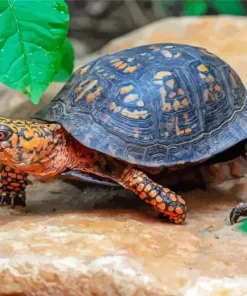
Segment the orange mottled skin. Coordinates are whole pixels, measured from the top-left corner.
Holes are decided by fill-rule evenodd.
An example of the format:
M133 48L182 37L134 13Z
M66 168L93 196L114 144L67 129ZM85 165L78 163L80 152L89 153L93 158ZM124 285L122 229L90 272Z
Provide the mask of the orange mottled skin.
M113 158L95 150L85 147L65 131L65 130L60 124L46 124L34 123L29 121L11 120L0 117L0 160L3 165L2 173L1 204L7 203L13 206L17 204L25 205L25 191L28 175L45 176L51 177L68 170L93 174L105 178L110 179L135 193L142 199L156 208L164 216L168 217L171 222L179 224L184 221L186 214L186 208L184 200L173 192L152 181L147 175L128 164Z

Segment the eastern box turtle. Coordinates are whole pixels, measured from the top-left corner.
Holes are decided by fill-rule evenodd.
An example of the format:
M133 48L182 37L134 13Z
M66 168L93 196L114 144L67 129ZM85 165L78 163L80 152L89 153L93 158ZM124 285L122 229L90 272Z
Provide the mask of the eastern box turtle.
M237 145L242 145L241 154L245 157L245 140L247 136L247 115L246 90L240 78L228 64L213 54L202 48L179 44L153 44L125 50L98 58L78 69L51 102L41 110L35 114L32 121L0 119L0 159L3 164L2 172L1 203L15 205L19 204L25 206L25 191L28 175L52 176L56 175L73 176L77 179L112 185L119 184L159 210L160 214L176 224L182 223L186 216L186 205L181 196L153 181L152 174L157 173L161 174L170 169L200 164L228 150L233 151ZM247 215L247 204L243 203L236 206L232 211L230 217L232 223L236 222L239 217Z

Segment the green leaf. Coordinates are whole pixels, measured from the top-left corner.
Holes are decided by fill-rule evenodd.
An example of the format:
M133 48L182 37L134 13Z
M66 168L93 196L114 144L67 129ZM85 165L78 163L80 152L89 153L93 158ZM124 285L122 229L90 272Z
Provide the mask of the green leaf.
M213 3L212 2L214 8L217 9L218 12L222 14L241 15L245 15L245 9L241 0L214 0Z
M56 74L53 80L53 81L58 82L64 82L68 80L73 72L74 64L74 50L72 45L69 39L66 39L63 46L63 52L61 64L59 70Z
M33 103L38 103L42 94L52 81L55 74L58 70L61 62L63 45L68 32L69 20L68 8L64 0L0 0L0 81L6 85L27 95Z
M187 15L193 16L198 15L202 15L206 13L207 9L207 5L206 1L202 0L186 0L184 4L184 14Z

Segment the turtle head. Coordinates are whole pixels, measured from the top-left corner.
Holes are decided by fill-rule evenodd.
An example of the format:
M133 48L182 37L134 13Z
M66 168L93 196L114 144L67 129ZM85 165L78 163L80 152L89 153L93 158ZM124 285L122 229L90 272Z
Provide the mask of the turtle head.
M26 166L34 165L45 158L47 158L54 149L57 143L58 139L57 134L55 131L62 127L57 124L46 124L34 123L30 121L22 120L12 120L0 117L0 162L6 165L25 170Z

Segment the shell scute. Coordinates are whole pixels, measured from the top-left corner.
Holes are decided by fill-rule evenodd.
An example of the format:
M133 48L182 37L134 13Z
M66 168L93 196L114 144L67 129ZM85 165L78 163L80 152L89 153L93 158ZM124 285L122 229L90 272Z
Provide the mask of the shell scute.
M72 76L70 80L49 104L39 111L34 117L46 121L58 122L81 143L87 146L126 161L140 165L154 167L175 165L181 163L200 161L208 158L222 151L247 137L247 115L246 90L237 73L225 62L215 55L202 48L179 44L155 44L136 47L107 55L96 59L78 69Z

